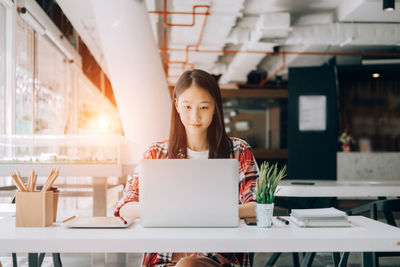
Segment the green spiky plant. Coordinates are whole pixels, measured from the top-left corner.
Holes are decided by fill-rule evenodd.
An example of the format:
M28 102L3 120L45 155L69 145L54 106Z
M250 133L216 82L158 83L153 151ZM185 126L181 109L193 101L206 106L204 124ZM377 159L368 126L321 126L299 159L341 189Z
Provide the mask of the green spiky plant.
M267 162L263 162L260 169L259 179L258 179L256 187L256 193L257 203L264 204L269 204L273 203L275 196L277 192L277 187L280 180L286 176L286 164L282 169L278 169L277 163L274 165Z

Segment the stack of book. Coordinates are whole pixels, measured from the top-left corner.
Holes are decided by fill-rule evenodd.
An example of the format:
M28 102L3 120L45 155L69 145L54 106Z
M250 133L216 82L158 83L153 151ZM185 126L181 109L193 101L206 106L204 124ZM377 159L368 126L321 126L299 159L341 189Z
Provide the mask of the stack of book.
M352 226L347 217L346 213L335 208L331 207L332 208L308 209L292 209L290 216L290 220L296 225L302 227L343 227Z

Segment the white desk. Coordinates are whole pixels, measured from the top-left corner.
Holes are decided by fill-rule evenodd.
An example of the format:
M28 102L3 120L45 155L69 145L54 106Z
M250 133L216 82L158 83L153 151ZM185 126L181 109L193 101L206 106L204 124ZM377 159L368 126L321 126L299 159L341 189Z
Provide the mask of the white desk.
M342 251L361 252L386 251L400 251L400 229L360 216L349 217L354 226L343 228L300 228L291 224L287 226L274 219L274 226L270 228L258 228L254 226L247 226L241 221L240 227L236 228L142 228L138 222L126 229L69 229L59 226L55 226L43 228L15 228L15 218L9 217L0 220L0 252L6 253L15 252L42 252L81 253L85 252L98 253L137 253L153 251L166 252L196 252L200 251L213 252L328 252Z
M16 205L14 204L4 203L0 203L0 220L2 217L6 217L15 215L16 209Z
M328 180L330 181L318 180L290 180L286 179L281 181L278 186L278 190L277 196L292 197L369 197L395 197L400 196L400 181L365 182L359 181L336 181ZM292 182L308 182L315 183L312 185L306 185L292 184Z

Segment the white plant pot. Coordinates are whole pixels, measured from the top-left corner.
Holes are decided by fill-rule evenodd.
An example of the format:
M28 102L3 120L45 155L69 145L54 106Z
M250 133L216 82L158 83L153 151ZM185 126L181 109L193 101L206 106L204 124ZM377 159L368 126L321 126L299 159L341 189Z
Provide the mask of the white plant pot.
M270 204L265 204L257 203L256 206L256 211L257 227L261 227L265 228L267 227L271 227L272 223L273 212L274 208L274 203Z

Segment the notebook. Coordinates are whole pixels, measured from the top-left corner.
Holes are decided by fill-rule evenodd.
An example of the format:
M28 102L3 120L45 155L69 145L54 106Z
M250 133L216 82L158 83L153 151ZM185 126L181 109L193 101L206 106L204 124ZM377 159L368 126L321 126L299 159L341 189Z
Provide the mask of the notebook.
M63 226L70 228L125 228L130 226L134 221L134 219L126 221L126 223L125 223L118 217L78 217L64 223L63 222Z
M344 227L351 226L351 223L348 221L346 213L335 208L331 207L332 208L308 209L292 209L290 216L290 220L296 225L302 227Z
M239 220L238 209L239 183L238 159L203 159L199 160L185 159L148 159L140 161L139 170L139 182L140 192L139 197L140 221L143 227L237 227Z

